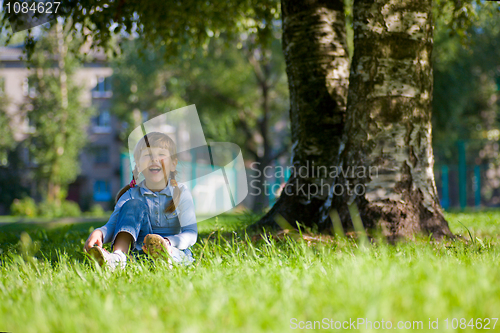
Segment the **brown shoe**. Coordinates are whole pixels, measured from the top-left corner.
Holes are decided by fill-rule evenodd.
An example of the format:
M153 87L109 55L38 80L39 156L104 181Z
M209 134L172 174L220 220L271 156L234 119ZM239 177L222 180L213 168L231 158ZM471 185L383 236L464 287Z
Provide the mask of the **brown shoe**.
M155 234L148 234L144 239L144 244L143 248L146 253L155 259L168 255L168 263L171 264L170 256L172 253L171 246L167 240L159 235Z

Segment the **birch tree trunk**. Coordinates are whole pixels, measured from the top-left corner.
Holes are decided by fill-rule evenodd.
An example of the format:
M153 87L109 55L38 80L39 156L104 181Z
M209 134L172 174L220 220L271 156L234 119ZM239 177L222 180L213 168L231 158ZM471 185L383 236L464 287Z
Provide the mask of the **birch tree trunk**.
M444 217L438 200L433 171L433 156L431 142L431 103L433 82L431 56L433 41L433 28L431 18L431 0L356 0L354 4L354 53L351 67L345 132L341 151L342 169L349 172L338 182L349 185L344 194L344 203L356 204L365 227L381 227L387 237L394 240L400 237L407 237L418 232L427 232L438 238L444 235L452 236ZM348 211L344 206L340 214L345 224L349 219Z
M276 212L280 214L294 226L297 220L309 226L321 224L328 214L321 210L329 193L327 184L333 181L328 173L312 173L322 166L327 168L337 164L344 123L349 70L349 60L347 48L344 9L342 0L282 0L283 39L282 44L286 65L290 95L290 110L292 141L292 164L299 173L292 174L285 188L277 202L269 212L256 225L271 225Z
M67 52L67 47L64 35L62 23L58 21L56 24L56 34L58 58L58 73L60 86L61 102L61 128L60 132L55 139L57 143L56 154L54 158L54 162L52 165L52 172L49 178L47 197L48 201L54 201L58 204L60 204L62 198L60 198L61 188L60 178L61 166L61 160L60 156L64 153L64 149L66 138L66 123L68 116L68 96L67 81L66 64L65 64Z

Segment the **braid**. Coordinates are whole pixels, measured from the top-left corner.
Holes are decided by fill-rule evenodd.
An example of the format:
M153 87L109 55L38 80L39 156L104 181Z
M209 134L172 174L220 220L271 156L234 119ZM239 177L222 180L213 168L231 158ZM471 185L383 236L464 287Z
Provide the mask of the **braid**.
M126 192L131 188L130 184L128 184L122 188L117 194L115 198L115 203L117 203L122 195ZM138 178L138 176L137 165L132 172L133 173L132 180L133 181L135 182Z
M170 181L173 188L174 188L173 199L170 204L166 207L165 212L165 213L169 213L173 212L176 208L175 206L175 202L178 202L180 197L181 191L175 179L175 174L176 176L177 171L174 171L170 172Z
M131 188L129 184L125 185L117 194L115 199L115 203L117 203L121 196Z

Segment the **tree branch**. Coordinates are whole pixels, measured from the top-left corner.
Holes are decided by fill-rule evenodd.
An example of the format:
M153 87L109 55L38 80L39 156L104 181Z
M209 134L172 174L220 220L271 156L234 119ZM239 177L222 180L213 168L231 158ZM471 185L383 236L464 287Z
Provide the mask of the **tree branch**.
M253 53L249 51L247 54L247 58L249 62L253 67L255 73L260 85L264 85L267 86L267 79L263 72L261 67L259 63L255 57L254 57Z
M274 160L280 157L289 150L289 146L287 145L286 145L281 148L283 149L281 149L270 157L270 161Z
M214 97L215 97L221 101L237 109L243 109L243 106L238 103L237 101L226 95L206 85L201 85L197 84L196 86L205 93L209 94Z

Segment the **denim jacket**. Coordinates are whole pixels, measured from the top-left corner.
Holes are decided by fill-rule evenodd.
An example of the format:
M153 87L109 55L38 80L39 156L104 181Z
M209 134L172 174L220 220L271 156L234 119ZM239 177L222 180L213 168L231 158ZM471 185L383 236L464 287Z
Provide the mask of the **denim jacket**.
M178 183L181 193L179 203L174 211L170 213L165 213L165 209L172 200L173 187L169 183L167 187L159 192L153 192L145 187L145 181L142 182L125 192L118 201L108 222L103 227L97 228L103 232L104 243L110 243L112 240L120 209L124 203L131 199L139 199L145 203L149 208L150 223L154 233L167 238L174 247L183 250L195 244L197 239L197 228L195 212L192 196L185 184Z

